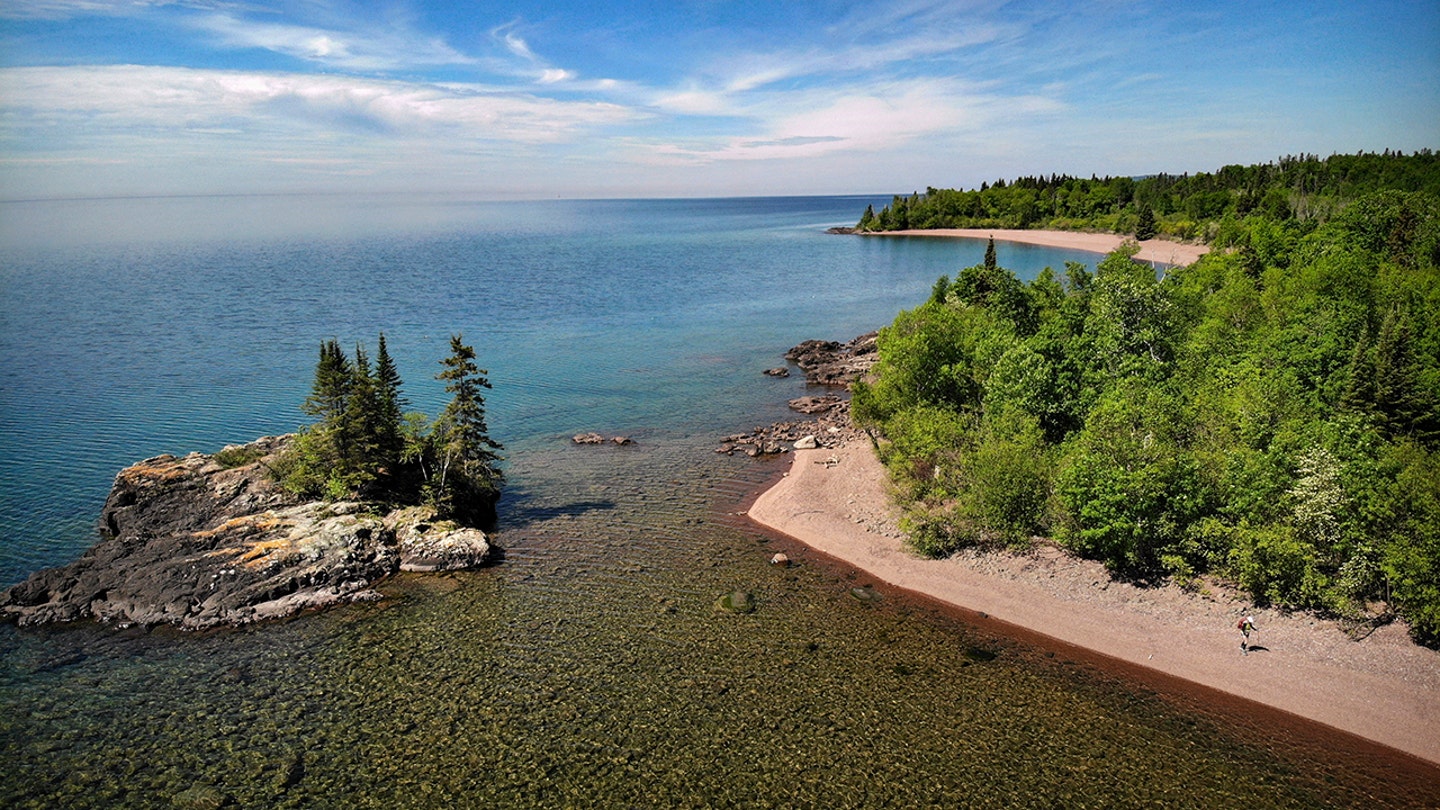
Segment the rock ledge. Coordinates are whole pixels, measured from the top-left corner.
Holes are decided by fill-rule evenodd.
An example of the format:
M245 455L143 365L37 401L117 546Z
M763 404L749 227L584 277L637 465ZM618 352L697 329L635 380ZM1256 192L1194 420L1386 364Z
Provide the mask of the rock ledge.
M86 619L123 624L172 624L188 630L237 625L287 616L308 609L379 598L371 585L396 571L434 571L473 567L485 563L492 550L485 532L439 519L430 507L411 507L390 511L374 503L301 501L269 480L268 466L287 445L289 437L269 437L213 455L156 456L120 471L100 517L100 541L71 564L39 572L0 595L0 617L23 626ZM248 460L227 468L217 458Z

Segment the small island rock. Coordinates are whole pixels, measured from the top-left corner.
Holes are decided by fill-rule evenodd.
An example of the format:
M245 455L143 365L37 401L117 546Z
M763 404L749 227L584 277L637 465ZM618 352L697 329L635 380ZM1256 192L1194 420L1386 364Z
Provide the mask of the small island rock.
M386 515L372 503L302 501L272 481L267 471L287 445L290 437L270 437L212 456L194 453L182 458L163 454L120 471L100 517L100 541L72 564L39 572L0 595L0 617L24 625L88 619L125 624L172 624L188 629L233 626L290 615L303 610L377 598L371 584L399 570L445 570L483 564L491 550L484 532L438 520L432 507L411 507ZM237 466L222 464L217 458L241 458Z

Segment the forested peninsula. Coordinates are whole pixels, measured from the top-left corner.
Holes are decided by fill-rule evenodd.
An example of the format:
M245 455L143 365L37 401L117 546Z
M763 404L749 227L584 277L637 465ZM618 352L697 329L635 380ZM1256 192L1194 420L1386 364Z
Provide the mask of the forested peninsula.
M1419 643L1440 645L1440 271L1440 174L1429 150L1420 153L1291 159L1261 167L1228 167L1216 175L1127 181L1064 181L1044 186L1051 191L1086 188L1096 201L1128 188L1092 215L1112 225L1152 205L1162 229L1189 222L1184 236L1204 235L1225 248L1163 274L1131 260L1133 245L1110 254L1092 271L1077 262L1022 283L988 252L984 262L938 280L929 299L878 333L879 360L868 379L854 385L853 417L880 437L881 456L900 488L910 542L922 553L939 556L973 544L1025 547L1044 536L1130 580L1200 586L1208 575L1237 583L1259 604L1310 610L1338 618L1357 631L1401 618ZM934 192L865 218L873 221L927 213L924 222L975 225L940 217L946 201L1043 200L1042 189L1027 181L970 192ZM1026 218L1022 211L982 220L1014 226ZM1029 221L1053 226L1069 207Z
M1417 192L1440 198L1440 156L1428 148L1409 155L1395 152L1334 155L1323 160L1314 155L1287 156L1266 164L1226 166L1212 173L1078 179L1067 175L1031 176L982 184L978 190L928 189L923 195L897 196L878 213L868 207L854 229L861 233L958 228L1080 230L1132 235L1142 241L1158 237L1181 241L1201 241L1220 249L1245 244L1255 219L1285 224L1286 229L1303 231L1332 218L1350 202L1368 194L1386 190Z

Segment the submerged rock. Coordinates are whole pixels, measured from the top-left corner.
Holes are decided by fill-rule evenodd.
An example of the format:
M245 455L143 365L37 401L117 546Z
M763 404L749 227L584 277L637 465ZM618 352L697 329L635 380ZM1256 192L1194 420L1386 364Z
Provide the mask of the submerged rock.
M747 591L741 590L736 590L719 598L716 603L716 609L723 611L738 614L748 614L755 611L755 601L753 595Z
M602 434L591 432L586 433L577 434L572 437L572 443L580 445L600 445L608 442L620 446L630 446L636 444L632 438L625 436L614 436L607 440Z
M0 617L24 625L88 619L125 624L173 624L190 630L280 618L307 609L376 598L372 583L399 570L443 570L480 565L491 554L484 532L437 520L432 507L413 507L388 514L373 503L301 501L272 481L267 469L286 445L287 437L271 437L228 451L222 458L250 459L231 468L215 460L221 455L156 456L120 471L100 517L100 541L73 563L37 573L0 596Z

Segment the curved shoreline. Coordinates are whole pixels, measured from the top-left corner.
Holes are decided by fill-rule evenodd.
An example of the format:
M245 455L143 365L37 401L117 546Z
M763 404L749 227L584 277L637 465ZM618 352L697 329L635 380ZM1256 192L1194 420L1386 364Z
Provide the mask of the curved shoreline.
M1412 644L1399 625L1386 626L1356 643L1331 624L1270 610L1252 610L1260 628L1253 655L1241 656L1234 622L1249 606L1238 599L1191 595L1172 588L1147 590L1109 581L1100 565L1059 555L963 555L943 560L925 560L908 552L894 530L885 470L868 446L855 442L835 450L796 451L789 474L757 497L748 514L753 521L863 570L892 585L971 610L1087 650L1281 710L1396 749L1436 765L1440 760L1440 653Z
M864 236L901 236L984 239L991 238L1001 242L1011 242L1105 254L1112 252L1130 238L1115 234L1059 231L1009 229L914 229L865 233ZM1209 246L1182 243L1158 239L1152 239L1139 243L1141 247L1136 259L1176 265L1188 265L1210 251Z

